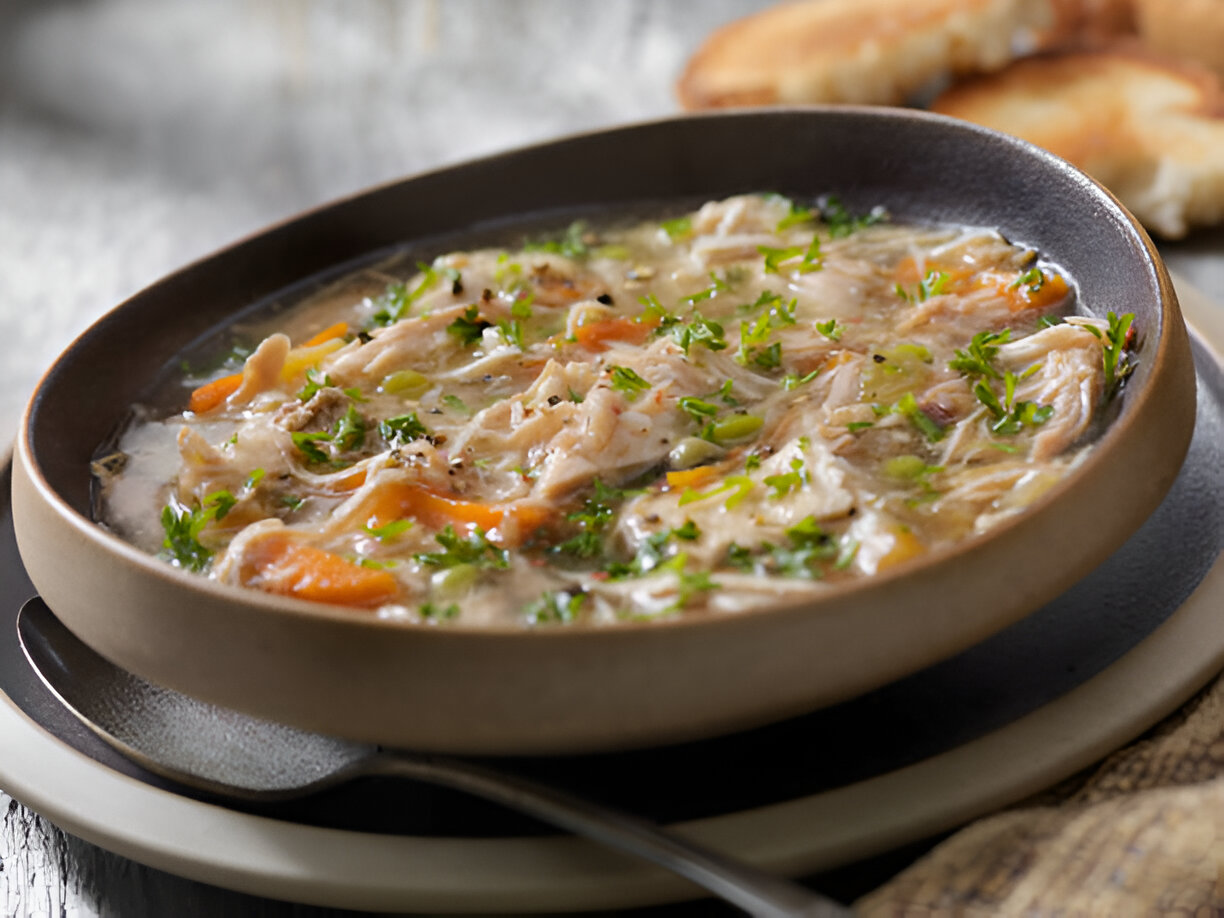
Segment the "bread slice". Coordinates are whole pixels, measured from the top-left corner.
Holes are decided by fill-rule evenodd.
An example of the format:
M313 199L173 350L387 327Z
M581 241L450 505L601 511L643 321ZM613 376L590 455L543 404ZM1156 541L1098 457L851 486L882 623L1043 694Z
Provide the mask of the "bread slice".
M1139 34L1147 46L1160 53L1183 60L1195 61L1224 76L1224 0L1134 0Z
M676 87L682 106L691 109L749 105L835 102L874 104L898 104L939 78L952 74L1000 68L1021 51L1031 49L1034 36L1054 23L1053 0L804 0L776 5L716 30L692 57Z
M1122 36L1134 35L1137 29L1135 4L1137 0L1055 0L1055 32L1050 35L1050 43L1075 44L1096 43ZM1169 0L1156 0L1167 4Z
M1224 103L1219 80L1209 71L1169 62L1131 45L1037 55L1014 63L999 73L976 78L947 90L932 103L933 110L1020 136L1072 162L1109 188L1151 231L1171 239L1183 236L1191 226L1218 223L1224 216Z

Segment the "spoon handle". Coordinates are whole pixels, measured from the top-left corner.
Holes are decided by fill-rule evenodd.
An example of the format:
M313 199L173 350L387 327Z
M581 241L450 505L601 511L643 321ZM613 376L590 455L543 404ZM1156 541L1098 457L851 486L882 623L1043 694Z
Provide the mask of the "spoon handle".
M724 856L640 818L620 812L513 775L502 773L475 764L436 756L386 752L367 760L363 773L409 777L459 790L538 818L550 824L648 860L690 880L723 899L761 918L788 918L793 915L826 918L852 915L852 911L798 884Z

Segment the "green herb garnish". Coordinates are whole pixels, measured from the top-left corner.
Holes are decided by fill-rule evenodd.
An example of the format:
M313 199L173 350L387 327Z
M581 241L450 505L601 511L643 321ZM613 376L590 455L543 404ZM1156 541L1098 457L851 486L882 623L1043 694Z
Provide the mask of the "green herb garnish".
M417 439L430 439L431 435L428 429L419 420L415 412L399 416L385 419L379 422L378 426L379 434L389 446L393 447L406 444Z
M651 384L630 368L621 366L610 366L609 370L612 390L624 393L627 401L635 401L641 393L651 388Z
M509 551L498 547L487 539L485 531L477 526L473 528L471 533L466 539L457 535L452 525L448 524L435 538L443 550L439 552L419 553L413 556L419 563L433 567L448 569L464 564L470 564L478 568L493 569L504 569L509 567Z
M586 594L577 590L573 591L547 591L523 608L522 613L525 620L529 625L552 624L567 624L575 621L586 598Z
M393 521L381 526L374 527L364 526L363 530L380 541L391 540L412 528L414 524L412 519L402 518Z
M199 537L209 523L223 519L238 501L227 489L208 494L194 509L189 509L176 501L172 501L163 508L161 520L165 535L163 541L163 557L176 566L195 572L202 571L207 565L213 553L199 541Z
M920 408L913 393L908 391L893 407L892 411L906 417L916 429L924 435L930 442L937 442L943 439L945 434L944 429Z
M457 337L464 346L471 346L481 339L484 329L491 327L492 323L480 317L478 306L474 304L468 306L462 315L447 326L447 332Z

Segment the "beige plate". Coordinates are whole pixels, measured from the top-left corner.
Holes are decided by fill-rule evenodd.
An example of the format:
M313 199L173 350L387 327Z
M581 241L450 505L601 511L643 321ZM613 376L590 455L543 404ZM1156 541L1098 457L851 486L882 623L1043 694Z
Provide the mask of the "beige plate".
M555 753L648 745L729 732L832 704L945 658L1004 628L1063 591L1112 553L1156 507L1177 475L1194 425L1194 378L1188 343L1170 281L1149 239L1104 190L1060 161L1015 139L920 112L834 108L723 114L637 125L559 141L393 184L292 220L172 276L118 308L82 336L43 379L26 416L14 455L14 516L19 545L32 581L63 622L100 653L141 676L226 706L323 732L386 744L469 753ZM764 187L808 195L835 188L854 211L883 201L900 221L912 217L991 225L1063 266L1076 279L1087 310L1133 312L1142 337L1138 370L1128 381L1120 415L1083 463L1029 510L980 538L795 604L738 615L696 617L604 628L466 630L393 624L346 611L222 586L171 568L102 531L87 518L88 458L152 372L210 325L308 269L290 258L341 258L345 244L367 251L422 230L397 223L407 215L436 229L519 212L531 203L558 206L705 195Z

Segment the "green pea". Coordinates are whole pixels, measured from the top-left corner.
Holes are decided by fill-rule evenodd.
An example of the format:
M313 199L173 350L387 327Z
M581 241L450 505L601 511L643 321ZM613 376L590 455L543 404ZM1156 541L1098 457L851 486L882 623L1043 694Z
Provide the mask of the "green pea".
M402 370L391 374L384 378L380 386L380 390L389 394L400 394L408 396L421 393L431 385L429 378L423 374L414 370Z
M753 415L741 414L728 417L714 423L710 426L709 433L710 437L715 443L723 445L751 437L763 426L763 419Z
M479 575L479 568L472 564L463 563L438 571L431 576L431 586L433 594L444 596L455 596L461 594L471 587Z
M682 470L692 468L720 458L725 454L725 450L720 446L705 439L694 437L685 437L669 452L669 464L672 469Z

